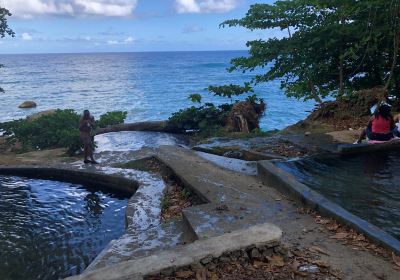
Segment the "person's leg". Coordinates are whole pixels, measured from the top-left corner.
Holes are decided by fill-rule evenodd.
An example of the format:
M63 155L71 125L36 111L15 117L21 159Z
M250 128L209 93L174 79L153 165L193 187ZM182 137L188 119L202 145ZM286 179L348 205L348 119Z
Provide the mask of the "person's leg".
M92 164L98 164L98 162L94 159L93 152L93 146L92 142L91 142L88 148L88 153L90 157L90 160Z
M367 129L363 129L360 134L359 139L358 137L357 143L361 143L363 139L365 139L367 135Z
M89 162L88 158L90 154L87 143L84 143L84 163L89 163Z

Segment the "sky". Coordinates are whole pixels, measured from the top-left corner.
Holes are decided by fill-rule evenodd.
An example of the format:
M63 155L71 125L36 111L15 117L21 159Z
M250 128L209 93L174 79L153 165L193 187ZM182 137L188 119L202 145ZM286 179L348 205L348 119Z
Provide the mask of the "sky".
M219 24L227 19L240 18L245 15L251 4L258 3L272 3L272 0L127 0L0 0L0 7L6 7L13 14L9 19L9 24L16 34L15 38L6 38L0 39L0 54L19 53L60 53L162 51L246 50L245 42L249 40L279 36L278 31L250 31L240 27L232 28L220 28Z

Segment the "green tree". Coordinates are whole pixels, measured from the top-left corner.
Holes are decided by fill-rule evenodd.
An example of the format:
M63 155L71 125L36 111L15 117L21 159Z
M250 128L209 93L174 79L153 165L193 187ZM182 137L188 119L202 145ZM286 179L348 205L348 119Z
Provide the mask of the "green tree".
M400 67L398 58L400 35L400 0L288 0L286 1L276 1L273 5L265 4L256 4L251 6L245 17L241 19L228 20L222 23L222 27L240 26L252 30L281 30L283 36L279 38L262 39L246 42L249 49L249 56L236 58L231 61L230 71L240 70L245 72L260 69L267 69L254 76L251 83L256 84L277 79L281 80L281 87L287 95L300 98L320 100L328 95L339 96L349 94L354 90L383 85L392 90L400 93Z
M0 38L4 38L7 35L14 37L15 35L15 33L9 28L8 24L7 17L11 16L11 14L7 9L0 7ZM4 92L4 91L0 86L0 92ZM4 67L4 65L0 64L0 68Z

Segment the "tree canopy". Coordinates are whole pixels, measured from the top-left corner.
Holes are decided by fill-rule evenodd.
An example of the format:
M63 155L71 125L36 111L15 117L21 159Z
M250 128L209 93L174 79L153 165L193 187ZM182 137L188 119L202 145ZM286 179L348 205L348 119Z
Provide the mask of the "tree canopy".
M7 9L0 7L0 38L4 38L7 35L12 36L16 35L14 33L8 25L7 17L11 16L11 14ZM2 92L4 91L0 86L0 92ZM0 65L0 68L4 67L1 63Z
M250 55L233 59L230 71L240 70L244 72L262 69L261 73L257 72L251 82L253 85L277 79L281 79L281 88L285 91L286 95L300 98L320 100L329 95L336 96L347 95L356 90L382 85L394 92L400 97L400 63L398 59L400 43L400 0L288 0L286 1L277 1L273 4L256 4L251 6L245 17L226 21L221 24L222 27L240 26L252 30L280 30L281 37L255 40L247 42Z

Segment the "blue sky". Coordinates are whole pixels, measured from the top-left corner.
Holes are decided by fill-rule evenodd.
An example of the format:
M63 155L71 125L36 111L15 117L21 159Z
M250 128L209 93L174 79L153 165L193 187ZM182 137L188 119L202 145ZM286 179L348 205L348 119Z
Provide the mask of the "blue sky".
M0 0L0 6L8 8L14 15L8 20L11 26L16 33L16 37L0 39L0 53L52 53L75 52L115 52L148 51L227 50L236 50L245 49L245 41L252 39L279 36L278 31L257 31L251 32L242 28L219 28L219 24L226 19L239 18L244 16L250 5L256 3L270 3L274 1L236 0Z

